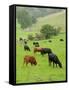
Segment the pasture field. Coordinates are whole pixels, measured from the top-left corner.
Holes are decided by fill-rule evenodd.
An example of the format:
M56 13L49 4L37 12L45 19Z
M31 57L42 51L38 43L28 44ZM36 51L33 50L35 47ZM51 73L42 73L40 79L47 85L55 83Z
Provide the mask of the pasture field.
M58 67L59 68L54 67L56 68L53 68L52 64L50 68L48 61L48 56L47 54L43 56L41 56L41 54L37 52L37 53L34 54L33 51L33 46L32 41L27 43L29 44L27 45L29 45L31 49L30 53L29 51L24 51L23 46L24 45L18 44L17 43L16 50L16 83L23 83L38 82L45 82L58 81L62 81L66 80L66 56L65 52L66 54L65 41L66 43L65 38L65 33L63 34L58 35L60 36L54 36L56 37L51 39L52 41L53 42L49 43L48 40L43 40L39 41L41 47L44 47L51 48L53 52L54 53L58 56L60 61L61 61L63 67L62 69ZM23 64L24 56L26 55L32 55L36 58L37 62L37 65L35 66L33 65L32 67L29 63L27 67L26 64ZM59 41L60 38L63 38L64 40L63 42Z
M25 83L40 82L44 82L59 81L65 81L66 79L66 37L65 22L65 17L64 13L66 12L62 11L64 12L61 12L57 14L58 13L49 16L43 17L38 18L37 22L30 27L32 31L25 31L29 28L22 30L24 29L21 29L20 25L17 21L16 28L16 39L19 40L19 37L26 38L27 38L28 34L32 34L34 37L35 33L39 33L42 26L46 24L54 25L57 26L61 27L61 31L64 33L62 33L57 36L53 36L50 40L52 40L51 44L50 42L47 41L50 39L44 40L40 40L38 41L40 45L40 47L49 48L51 48L54 54L55 53L58 57L59 59L62 64L63 68L59 68L59 65L56 69L56 65L53 69L53 65L49 66L48 59L48 54L46 54L43 56L39 53L38 52L34 54L33 51L34 47L33 45L33 41L28 41L28 46L29 46L31 50L30 52L28 51L24 51L24 47L23 44L17 43L16 46L16 83ZM27 67L26 64L23 64L25 54L26 55L31 55L35 57L37 62L37 65L35 66L33 65L32 67L29 63ZM61 38L65 40L61 42L60 40Z

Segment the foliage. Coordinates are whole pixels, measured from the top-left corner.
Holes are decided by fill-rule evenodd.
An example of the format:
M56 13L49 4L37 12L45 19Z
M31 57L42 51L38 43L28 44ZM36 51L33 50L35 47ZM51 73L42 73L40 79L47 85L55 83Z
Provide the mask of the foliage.
M40 31L45 37L47 39L54 35L57 35L59 32L59 28L57 29L58 28L53 28L55 27L48 24L47 24L43 26L42 27Z
M46 8L48 9L44 8L37 8L23 7L16 7L16 17L18 21L21 25L21 29L22 27L23 29L28 27L32 25L34 23L36 23L38 17L41 17L54 13L61 11L60 9L54 10L56 9L50 9Z
M29 33L28 38L29 40L33 40L35 38L30 34Z
M25 9L20 8L16 9L17 14L16 12L16 18L17 18L19 23L21 24L21 28L26 28L32 25L32 23L36 21L35 18L32 17Z
M44 37L43 34L39 33L40 34L36 33L35 32L35 37L37 40L41 40L45 38Z

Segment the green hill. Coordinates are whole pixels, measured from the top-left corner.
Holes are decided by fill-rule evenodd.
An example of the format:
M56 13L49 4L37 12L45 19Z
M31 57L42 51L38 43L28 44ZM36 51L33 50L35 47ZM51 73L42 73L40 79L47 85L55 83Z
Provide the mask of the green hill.
M34 34L40 32L40 28L41 29L43 25L48 24L52 25L56 27L61 27L61 31L65 31L65 11L63 11L58 13L57 13L43 17L38 18L36 23L34 24L30 27L23 30L20 26L21 25L17 23L19 22L16 22L17 26L16 24L16 28L17 32L16 30L16 36L17 38L22 37L27 38L28 33L29 34L31 34L36 35Z

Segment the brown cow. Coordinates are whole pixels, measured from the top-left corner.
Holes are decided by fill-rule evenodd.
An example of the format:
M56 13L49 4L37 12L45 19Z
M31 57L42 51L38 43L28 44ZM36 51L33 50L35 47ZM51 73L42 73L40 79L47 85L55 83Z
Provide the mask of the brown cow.
M43 49L39 47L35 47L34 49L34 53L39 52L43 51L41 50Z
M37 63L35 57L33 56L26 55L24 58L24 63L26 63L26 66L29 62L31 65L37 65Z

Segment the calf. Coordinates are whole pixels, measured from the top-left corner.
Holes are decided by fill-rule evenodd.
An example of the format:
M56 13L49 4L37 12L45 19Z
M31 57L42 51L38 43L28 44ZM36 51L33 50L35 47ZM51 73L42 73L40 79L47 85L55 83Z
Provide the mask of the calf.
M55 63L56 65L57 68L57 63L61 69L62 67L62 65L57 56L58 55L52 54L54 53L49 53L48 56L49 60L49 64L50 66L52 61L53 63L53 68Z
M35 57L33 56L26 55L24 58L24 63L26 63L26 66L29 62L31 65L37 65L37 63Z
M24 45L24 50L26 51L30 51L30 49L28 45Z

